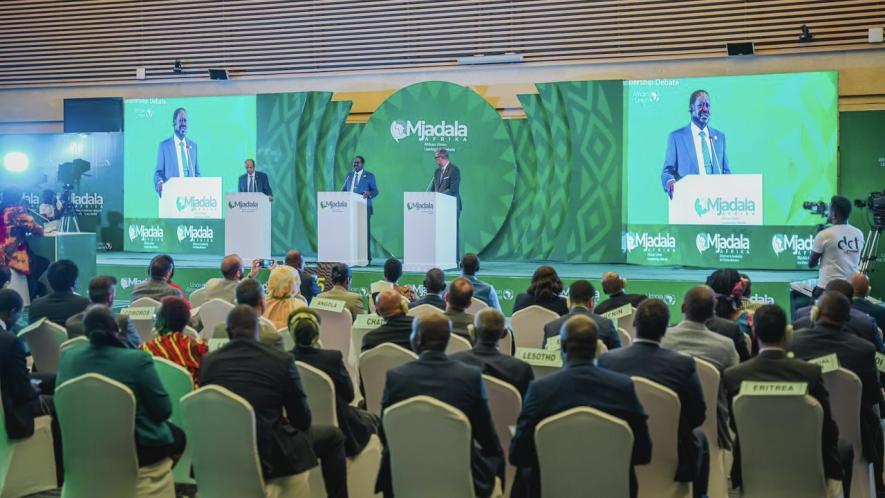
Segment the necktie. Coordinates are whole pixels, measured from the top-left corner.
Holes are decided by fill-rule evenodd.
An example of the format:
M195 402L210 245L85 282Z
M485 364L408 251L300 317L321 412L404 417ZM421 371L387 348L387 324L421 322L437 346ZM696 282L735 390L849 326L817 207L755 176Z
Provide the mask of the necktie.
M247 191L250 192L255 192L254 180L254 176L250 174L249 179L249 183Z
M189 163L184 141L179 141L180 152L183 172L185 177L191 176L190 171Z
M360 173L355 173L352 180L352 192L356 193L356 187L359 181L359 179Z
M706 134L703 130L699 132L699 136L701 140L701 145L703 158L707 174L713 174L713 165L708 143L706 139Z

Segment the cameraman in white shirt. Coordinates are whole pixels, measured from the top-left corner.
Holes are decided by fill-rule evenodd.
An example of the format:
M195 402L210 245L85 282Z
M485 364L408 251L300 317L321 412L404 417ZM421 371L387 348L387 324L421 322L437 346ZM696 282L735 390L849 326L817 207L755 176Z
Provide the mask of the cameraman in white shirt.
M828 219L833 225L820 231L814 239L808 263L809 268L816 268L820 262L820 267L818 280L812 296L816 298L822 293L828 282L834 279L847 279L853 274L857 272L861 254L864 244L864 236L861 231L847 223L852 207L851 202L845 197L836 195L831 198Z

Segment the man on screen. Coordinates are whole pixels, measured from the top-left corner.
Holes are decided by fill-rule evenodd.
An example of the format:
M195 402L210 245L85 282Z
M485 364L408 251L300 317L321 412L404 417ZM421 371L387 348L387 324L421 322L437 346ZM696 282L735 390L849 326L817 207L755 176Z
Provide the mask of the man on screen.
M686 175L709 175L730 174L726 152L726 141L723 133L708 126L711 110L710 95L704 90L696 90L691 94L689 111L691 115L691 124L669 133L667 149L661 179L663 188L672 200L676 182Z
M439 148L435 153L435 160L438 166L431 181L428 191L441 193L456 197L457 201L457 217L456 228L457 232L456 251L456 255L461 254L460 241L460 216L462 208L460 193L460 169L450 162L448 150L444 148Z
M262 172L256 171L254 159L245 159L245 167L246 173L240 176L238 180L238 192L259 192L265 194L271 203L273 199L272 190L267 175Z
M353 170L346 177L343 185L341 191L345 192L349 191L363 196L367 201L367 258L371 264L371 217L373 213L372 201L379 193L374 175L364 169L365 159L358 155L353 160Z
M200 171L197 157L197 145L194 141L185 138L187 130L187 111L183 108L177 108L173 114L173 136L159 143L154 179L155 188L158 194L162 195L163 185L168 179L175 177L200 177Z

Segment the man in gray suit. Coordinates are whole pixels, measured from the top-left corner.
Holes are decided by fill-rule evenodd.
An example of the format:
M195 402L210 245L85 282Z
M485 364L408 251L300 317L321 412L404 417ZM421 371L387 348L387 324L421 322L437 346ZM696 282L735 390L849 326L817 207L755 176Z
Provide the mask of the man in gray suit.
M172 259L169 255L162 254L156 256L151 260L149 268L149 279L137 285L131 294L131 302L143 297L148 297L158 301L167 296L184 297L180 291L168 283L174 270L174 263Z
M175 177L200 177L196 142L185 137L187 130L187 111L183 108L177 108L173 114L173 136L164 140L159 144L154 179L155 188L158 194L162 196L163 184L169 179Z
M445 315L452 323L452 333L456 334L468 340L472 345L474 342L469 331L468 326L473 324L474 320L474 315L465 311L470 306L473 293L473 287L470 281L464 278L457 278L450 284L448 292L445 295L445 300L447 304Z
M96 305L102 305L111 308L115 299L116 285L117 281L115 277L107 275L100 275L91 279L88 290L90 305L87 309L70 317L65 323L65 327L70 338L86 335L84 320L86 314L90 308ZM125 345L130 348L138 348L141 344L141 339L134 325L126 314L116 314L119 330L125 332L127 340Z
M231 303L236 305L236 288L243 276L243 267L242 260L237 254L224 256L220 268L223 278L211 278L204 286L204 294L207 301L217 298Z

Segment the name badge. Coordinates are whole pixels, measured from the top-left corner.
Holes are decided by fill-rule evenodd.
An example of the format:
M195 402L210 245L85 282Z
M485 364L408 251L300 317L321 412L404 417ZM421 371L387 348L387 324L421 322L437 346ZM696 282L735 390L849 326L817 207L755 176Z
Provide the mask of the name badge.
M315 309L333 312L339 312L343 311L345 307L345 303L343 300L339 300L327 298L315 298L310 302L310 307Z
M807 390L807 383L803 382L765 382L745 381L741 383L739 394L743 395L766 396L802 396L806 394Z
M545 349L531 348L518 348L515 357L533 366L539 366L561 368L563 363L559 351L550 351Z
M636 309L630 304L625 305L600 315L604 317L614 321L621 318L632 315Z
M823 373L828 373L839 369L840 365L838 359L837 354L834 353L832 354L813 359L809 359L808 362L821 366Z
M127 316L133 320L153 320L155 315L155 307L128 307L122 309L120 313Z
M373 329L378 327L384 324L384 319L376 314L360 314L359 316L358 314L354 323L353 328L364 329Z
M548 351L553 351L557 352L561 351L561 340L560 336L553 336L548 338L547 339L545 349Z
M878 370L882 372L885 372L885 354L880 353L876 353L876 357L875 359Z

